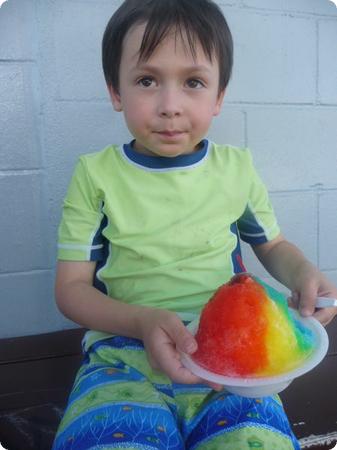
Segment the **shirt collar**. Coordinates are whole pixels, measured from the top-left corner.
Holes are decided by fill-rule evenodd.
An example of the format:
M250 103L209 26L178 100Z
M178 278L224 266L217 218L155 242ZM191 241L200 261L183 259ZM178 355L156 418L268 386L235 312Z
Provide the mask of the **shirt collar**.
M200 148L192 153L180 155L173 157L155 156L142 154L134 150L133 145L135 141L134 140L127 144L123 145L123 151L126 158L137 165L145 168L154 169L169 169L189 167L199 163L206 157L208 150L209 142L206 138L200 142Z

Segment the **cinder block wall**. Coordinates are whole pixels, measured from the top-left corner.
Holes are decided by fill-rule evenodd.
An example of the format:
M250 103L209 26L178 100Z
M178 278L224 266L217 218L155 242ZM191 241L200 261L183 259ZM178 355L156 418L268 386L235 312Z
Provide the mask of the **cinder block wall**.
M73 323L63 318L54 305L53 287L56 247L56 233L63 197L78 154L99 150L110 143L122 143L130 138L121 116L112 111L105 88L100 59L100 46L102 34L108 19L121 1L95 0L9 0L0 8L0 249L0 338L45 332L73 327ZM209 135L212 139L251 148L258 168L268 187L284 234L299 245L310 258L337 284L337 8L328 0L223 0L218 3L223 7L234 36L235 44L235 67L223 112L216 120ZM247 269L269 280L248 249L244 247Z

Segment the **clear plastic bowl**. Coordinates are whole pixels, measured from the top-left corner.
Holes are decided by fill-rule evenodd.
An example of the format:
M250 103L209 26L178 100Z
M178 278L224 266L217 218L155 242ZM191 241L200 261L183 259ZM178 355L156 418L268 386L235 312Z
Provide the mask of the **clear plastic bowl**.
M296 378L311 370L320 363L327 353L329 342L327 333L324 327L315 318L311 317L304 318L297 313L297 311L291 309L290 311L294 318L312 331L315 337L316 346L311 355L297 368L283 374L267 377L250 378L231 377L223 376L212 372L201 367L193 361L189 355L182 353L182 363L192 372L203 379L223 385L227 391L241 396L254 398L273 395L282 391ZM199 322L199 318L189 324L188 328L194 336L198 328Z

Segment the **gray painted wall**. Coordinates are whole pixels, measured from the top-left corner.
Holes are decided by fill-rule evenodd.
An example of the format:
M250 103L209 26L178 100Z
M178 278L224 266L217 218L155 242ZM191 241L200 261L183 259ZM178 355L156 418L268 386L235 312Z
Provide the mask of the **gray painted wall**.
M0 337L18 336L74 327L73 323L63 318L54 305L53 288L56 247L56 232L60 216L62 200L78 154L99 150L110 143L122 143L130 137L121 116L112 110L106 91L100 63L100 42L105 25L120 1L91 0L9 0L0 8L0 249ZM215 121L210 133L212 139L241 146L247 145L252 149L256 164L269 189L284 234L299 245L310 259L337 283L337 14L337 8L328 0L220 0L235 38L235 68L223 112ZM248 270L269 279L245 247Z

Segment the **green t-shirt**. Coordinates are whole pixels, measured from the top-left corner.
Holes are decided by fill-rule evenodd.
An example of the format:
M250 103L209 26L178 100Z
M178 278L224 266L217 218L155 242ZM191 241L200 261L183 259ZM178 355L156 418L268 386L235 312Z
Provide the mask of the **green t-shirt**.
M204 140L201 149L193 153L172 158L141 155L133 150L132 143L124 146L110 146L100 152L80 157L73 176L64 202L63 215L59 230L58 260L97 261L94 285L109 296L131 304L162 308L182 313L198 313L217 288L229 279L233 274L244 270L241 260L240 239L254 245L272 240L280 233L267 192L253 166L250 152L246 149L220 145Z

